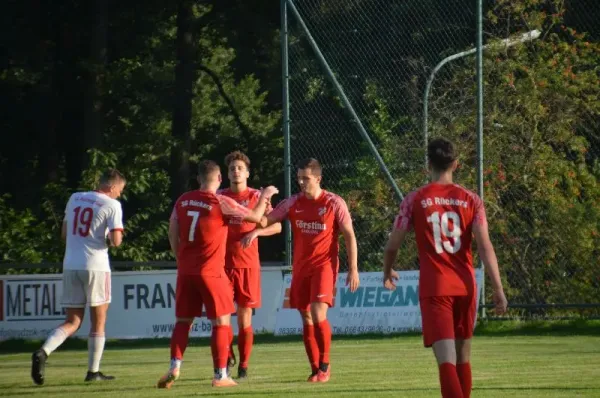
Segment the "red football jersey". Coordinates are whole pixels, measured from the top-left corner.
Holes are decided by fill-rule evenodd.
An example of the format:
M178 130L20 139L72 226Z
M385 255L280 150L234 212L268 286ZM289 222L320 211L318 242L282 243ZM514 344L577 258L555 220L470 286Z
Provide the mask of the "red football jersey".
M345 201L337 195L323 190L320 196L313 200L309 199L302 193L294 195L278 204L269 217L278 221L288 218L292 226L293 242L293 272L296 274L300 273L308 275L324 267L332 267L336 273L339 267L339 250L338 237L340 233L340 226L353 223Z
M225 266L228 268L256 268L260 267L259 253L258 248L258 239L254 239L250 246L244 250L240 242L244 235L256 229L257 224L250 222L245 222L238 218L230 218L228 225L227 245ZM258 203L261 194L260 190L249 188L242 192L235 193L230 189L222 189L219 193L231 198L241 205L248 208L253 209ZM264 214L267 214L273 209L269 203Z
M420 267L420 281L419 291L421 297L439 296L466 295L474 291L475 285L472 250L473 225L477 223L483 224L487 222L483 202L476 194L459 185L449 184L431 183L407 195L401 204L399 213L394 222L394 228L406 230L414 229L418 248Z
M184 194L176 201L171 217L178 221L179 229L179 244L177 257L178 273L183 274L200 274L210 276L219 276L224 275L224 271L228 222L230 218L242 219L251 211L230 198L213 192L195 190Z

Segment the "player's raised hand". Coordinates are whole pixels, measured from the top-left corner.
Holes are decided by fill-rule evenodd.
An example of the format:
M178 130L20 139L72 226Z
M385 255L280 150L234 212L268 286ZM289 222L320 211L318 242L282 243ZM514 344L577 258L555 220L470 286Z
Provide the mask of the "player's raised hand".
M262 189L262 195L267 199L269 199L274 195L280 192L279 191L275 186L269 186L267 187Z
M243 249L249 248L252 242L252 241L258 237L258 234L257 230L253 230L245 235L241 240L241 245Z
M395 270L391 269L389 273L384 273L384 277L383 282L385 288L392 291L396 289L396 286L395 281L399 281L399 276L397 272Z
M351 292L355 292L358 288L360 284L359 272L355 271L351 271L347 273L346 286L349 286Z
M493 297L492 297L495 307L495 311L497 315L501 315L505 313L506 313L508 304L507 300L503 291L504 290L493 291Z

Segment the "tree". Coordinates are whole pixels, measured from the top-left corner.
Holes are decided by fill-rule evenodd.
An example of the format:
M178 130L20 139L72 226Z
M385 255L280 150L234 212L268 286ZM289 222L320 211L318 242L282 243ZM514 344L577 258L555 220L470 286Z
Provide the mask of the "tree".
M49 48L24 42L31 38L23 34L11 55L11 61L0 76L0 84L9 89L16 101L0 111L6 131L14 131L12 144L0 146L0 171L2 190L11 194L0 198L0 221L3 237L0 247L3 262L59 262L64 250L59 235L66 200L73 190L94 189L99 174L105 167L118 167L128 179L123 202L127 233L124 245L112 253L114 259L139 261L172 259L166 233L173 195L181 194L171 190L171 153L175 144L173 127L183 126L190 145L180 160L189 164L179 171L192 175L195 162L201 158L212 158L220 162L225 154L235 149L251 149L250 156L258 161L252 172L256 187L281 180L281 138L278 113L269 110L266 101L267 95L256 78L249 74L240 74L232 68L237 53L210 22L215 17L209 7L192 4L191 26L185 27L193 38L183 42L183 66L201 69L190 78L188 67L184 83L189 107L178 124L173 121L174 101L182 99L174 93L177 64L177 8L174 4L155 1L143 2L143 12L137 2L107 9L106 21L110 20L107 36L105 58L100 57L102 45L89 49L95 33L105 32L82 17L85 4L73 0L62 8L49 7L40 9L40 19L46 18L50 30L31 37L33 42L50 38ZM84 151L84 109L91 109L92 99L98 106L86 114L87 126L92 127L90 116L101 118L99 137L88 151ZM12 14L19 14L26 5L16 4L0 17L11 27ZM23 133L30 119L39 123L35 138ZM269 245L270 261L281 256L276 240ZM31 176L39 176L40 184L24 184ZM188 178L183 176L180 191L188 188ZM85 97L93 80L95 84L93 96ZM87 155L88 163L82 170L80 158ZM93 59L107 61L96 68ZM41 56L31 49L46 49ZM48 151L46 144L53 144L56 150ZM36 113L32 103L45 113ZM97 73L96 79L89 80L92 72ZM42 118L31 118L32 114L40 114ZM43 59L42 63L36 64L33 59Z
M196 51L196 44L194 2L189 0L180 0L177 15L177 37L176 41L177 57L177 64L175 70L175 88L173 105L172 132L174 140L174 144L171 149L171 162L172 170L171 196L174 201L180 194L189 189L188 184L190 173L189 159L191 155L191 127L193 88L196 72L196 64L198 55Z
M90 56L87 65L84 112L84 132L83 153L87 155L87 150L94 148L99 149L102 147L103 114L102 91L104 83L107 54L108 18L108 0L94 0L90 9L92 23L92 27L90 37ZM86 168L89 161L88 156L82 156L82 169Z

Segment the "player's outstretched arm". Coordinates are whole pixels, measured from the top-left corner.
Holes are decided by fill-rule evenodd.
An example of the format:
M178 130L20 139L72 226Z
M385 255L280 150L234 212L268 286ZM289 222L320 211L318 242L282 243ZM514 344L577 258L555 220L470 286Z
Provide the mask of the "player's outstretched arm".
M241 240L242 249L249 247L253 240L261 236L269 236L280 233L282 229L281 223L279 222L272 223L272 224L262 228L262 220L260 224L258 224L257 228L252 231L247 233ZM264 215L262 219L267 219Z
M178 249L179 243L179 228L178 221L176 217L172 216L169 222L169 229L168 234L170 246L175 258L177 258Z
M350 287L350 291L353 292L357 290L360 284L357 261L357 243L355 233L353 227L352 222L347 222L340 225L340 229L344 239L347 253L348 267L349 267L346 285Z
M225 219L231 217L240 219L247 222L260 223L273 195L278 194L278 189L272 185L262 190L260 197L257 204L254 209L250 209L238 203L234 200L224 195L217 194L217 196L222 213Z
M261 228L266 228L276 223L279 223L288 218L289 213L290 209L294 204L298 196L293 196L283 200L278 204L274 210L263 216L259 224Z
M247 214L243 217L244 221L252 222L254 223L261 224L262 219L266 210L270 203L271 197L279 192L277 188L273 186L268 186L262 190L260 197L256 206Z
M282 230L282 226L280 222L275 222L277 223L273 223L268 226L264 228L261 227L256 229L258 236L271 236L280 233Z
M396 288L395 281L399 279L397 272L393 270L393 266L400 248L408 233L408 230L395 228L390 234L384 250L383 267L384 281L384 287L390 290L394 290Z
M260 222L258 225L262 228L266 228L271 226L274 224L279 222L279 220L270 215L267 215L262 217Z
M505 313L507 308L507 301L504 293L499 271L498 263L494 248L490 239L487 222L483 221L484 222L475 223L473 227L473 231L476 241L479 255L484 265L487 274L490 278L493 290L493 299L495 306L495 310L498 315Z

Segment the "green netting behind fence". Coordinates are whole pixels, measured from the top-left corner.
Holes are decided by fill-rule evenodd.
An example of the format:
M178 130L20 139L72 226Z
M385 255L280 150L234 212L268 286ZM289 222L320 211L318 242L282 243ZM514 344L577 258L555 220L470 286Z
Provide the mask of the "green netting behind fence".
M524 0L519 2L500 0L484 3L484 160L485 200L492 235L511 302L525 304L576 303L600 303L600 133L600 10L595 1ZM423 119L424 90L433 70L446 57L475 48L476 21L474 0L337 1L295 0L295 6L403 194L426 182ZM343 105L293 11L288 9L289 32L290 142L292 164L304 157L316 157L324 164L324 187L345 197L352 213L359 245L359 267L364 270L381 270L383 246L399 204L348 110ZM446 63L434 76L428 98L428 136L445 136L455 141L461 154L457 182L475 191L476 187L476 113L475 54ZM414 239L402 249L399 259L399 269L416 269L418 265ZM536 39L519 41L523 34L536 30L542 33Z

